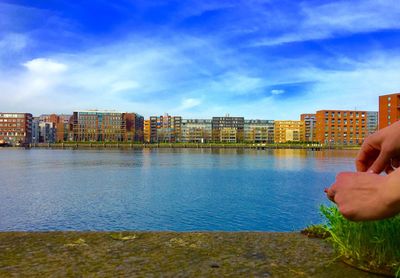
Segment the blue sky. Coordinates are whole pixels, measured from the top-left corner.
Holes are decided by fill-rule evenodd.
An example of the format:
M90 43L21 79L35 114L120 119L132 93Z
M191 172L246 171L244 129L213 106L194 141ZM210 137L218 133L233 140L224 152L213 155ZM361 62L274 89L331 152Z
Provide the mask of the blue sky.
M398 0L306 1L280 0L190 0L186 1L138 0L84 0L80 1L60 0L0 0L0 110L31 112L35 114L48 113L69 113L75 110L108 109L137 112L145 116L168 113L189 118L205 118L227 114L249 118L276 119L299 119L299 114L324 109L378 110L378 95L400 92L400 5Z

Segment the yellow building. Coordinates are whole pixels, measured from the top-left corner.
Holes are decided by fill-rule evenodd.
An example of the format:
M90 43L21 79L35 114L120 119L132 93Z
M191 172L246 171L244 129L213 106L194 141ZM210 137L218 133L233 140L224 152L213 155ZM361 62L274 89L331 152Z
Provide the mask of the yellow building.
M144 142L146 143L150 143L150 136L151 132L150 125L150 120L144 120Z
M225 143L237 143L238 139L237 141L238 132L236 128L233 128L225 127L220 130L220 142Z
M298 142L305 141L305 122L303 121L291 120L286 120L282 121L275 121L274 124L274 139L275 143Z

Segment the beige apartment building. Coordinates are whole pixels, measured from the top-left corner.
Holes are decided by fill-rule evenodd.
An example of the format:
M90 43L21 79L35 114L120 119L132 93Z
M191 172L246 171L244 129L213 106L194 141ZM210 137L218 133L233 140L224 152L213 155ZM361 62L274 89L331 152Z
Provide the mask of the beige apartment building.
M292 120L277 120L279 121L274 121L274 138L275 143L298 142L306 141L305 140L305 125L304 121Z
M182 134L182 142L187 143L204 143L209 142L211 141L212 131L212 127L211 120L207 119L183 119L182 122L182 128L181 126Z

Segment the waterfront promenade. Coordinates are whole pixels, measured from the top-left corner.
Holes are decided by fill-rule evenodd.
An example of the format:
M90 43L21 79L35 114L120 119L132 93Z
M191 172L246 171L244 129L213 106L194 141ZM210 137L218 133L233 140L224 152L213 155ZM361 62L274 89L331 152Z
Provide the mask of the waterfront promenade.
M378 276L354 269L339 261L328 243L320 239L312 239L298 233L255 233L243 232L239 233L215 232L188 233L156 232L52 232L45 233L2 232L0 236L0 277L7 277L182 277L320 277L341 278L346 277L361 278Z
M70 149L71 148L76 149L80 148L84 149L91 148L113 148L130 149L153 148L226 148L249 149L294 149L317 150L339 149L340 150L356 150L361 147L358 145L327 145L306 143L302 144L249 144L233 143L229 144L217 143L129 143L107 142L67 142L65 143L39 143L26 145L28 148L34 148Z

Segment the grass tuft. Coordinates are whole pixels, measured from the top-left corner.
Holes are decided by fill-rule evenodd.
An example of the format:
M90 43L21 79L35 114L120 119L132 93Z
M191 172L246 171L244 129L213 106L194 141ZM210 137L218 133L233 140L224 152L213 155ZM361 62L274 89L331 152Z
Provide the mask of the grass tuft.
M327 220L327 224L323 227L332 235L328 239L333 245L335 249L345 261L362 269L377 272L395 275L400 278L400 215L385 220L361 222L353 222L346 219L342 216L336 207L321 206L320 210Z
M301 234L305 235L310 238L318 238L325 239L331 236L329 232L324 225L320 224L318 225L311 225L302 230L301 229Z

